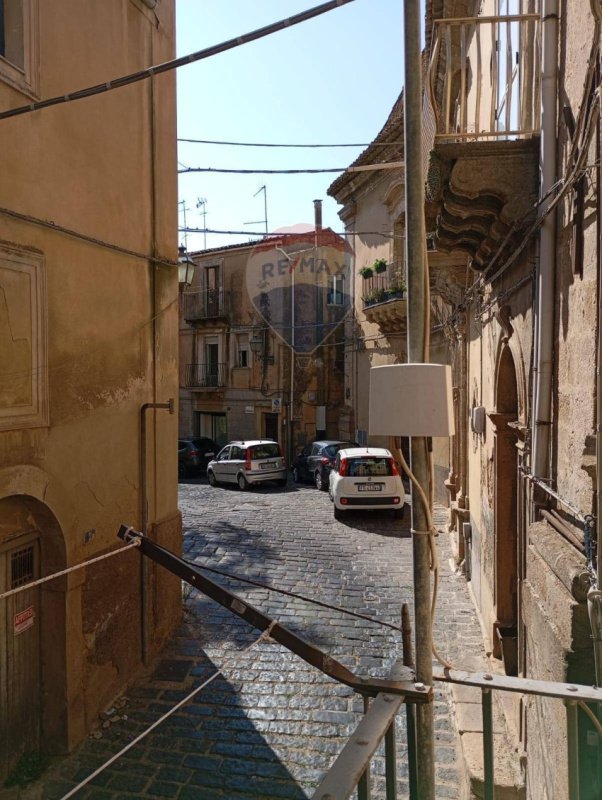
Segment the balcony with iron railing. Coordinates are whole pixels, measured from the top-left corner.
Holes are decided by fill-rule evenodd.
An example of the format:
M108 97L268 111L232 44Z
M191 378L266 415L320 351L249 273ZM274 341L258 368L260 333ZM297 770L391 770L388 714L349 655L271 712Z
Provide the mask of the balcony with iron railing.
M214 389L226 387L227 377L227 364L219 363L221 364L188 364L184 366L183 384L185 388L192 389Z
M423 109L424 152L429 155L425 169L427 205L427 231L432 234L438 251L468 253L472 269L487 272L491 260L502 244L511 250L524 224L532 215L538 187L538 149L541 111L540 28L539 16L534 14L470 17L436 20Z
M230 303L231 297L230 292L220 288L181 293L181 313L186 322L196 323L228 318L230 311Z
M382 261L381 271L377 271L378 267L365 268L359 272L362 277L361 295L364 313L368 321L377 323L384 333L399 332L404 324L407 316L407 310L406 287L403 267L400 262L396 261L385 265Z
M429 98L436 117L435 142L442 142L507 140L534 137L539 131L541 83L540 72L540 31L539 16L535 14L519 14L507 16L473 17L436 20L434 24L434 40L428 78Z

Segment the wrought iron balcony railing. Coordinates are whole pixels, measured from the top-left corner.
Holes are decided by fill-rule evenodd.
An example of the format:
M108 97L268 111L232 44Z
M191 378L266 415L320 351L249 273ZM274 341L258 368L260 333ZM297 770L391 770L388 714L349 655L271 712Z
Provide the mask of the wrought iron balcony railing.
M184 369L184 386L187 388L217 388L226 386L227 368L227 364L187 364Z
M436 120L435 142L492 140L529 138L538 133L541 95L540 61L541 50L539 16L535 14L517 14L519 15L442 19L435 21L434 42L428 78L427 89Z
M397 261L386 265L386 269L382 272L375 272L370 276L363 279L361 292L364 308L397 299L404 299L406 295L406 289L403 269Z
M230 293L222 288L183 293L181 297L182 311L183 317L188 322L220 318L228 316L230 309Z

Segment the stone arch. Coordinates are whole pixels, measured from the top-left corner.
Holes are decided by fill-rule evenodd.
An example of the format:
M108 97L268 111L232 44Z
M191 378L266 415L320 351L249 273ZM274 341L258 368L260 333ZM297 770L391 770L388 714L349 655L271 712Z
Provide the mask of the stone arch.
M33 738L38 738L38 748L50 753L65 752L70 749L69 722L70 718L68 677L72 666L69 662L68 621L74 624L71 590L79 580L68 575L1 600L0 612L3 616L4 641L0 641L0 646L7 652L11 649L11 657L18 666L18 658L27 659L29 652L39 652L39 696L32 698L30 705L11 697L9 706L28 719L22 723L27 732L7 752L6 768L28 748ZM67 567L67 550L63 530L51 508L40 499L31 495L14 492L0 497L0 554L6 577L6 589L13 588L11 555L29 550L35 554L35 577L44 577ZM24 649L25 635L21 636L17 621L24 610L32 612L31 630L35 632L35 645L28 644ZM7 681L7 706L10 688ZM16 666L11 674L17 675ZM26 634L31 632L26 625Z
M494 428L494 585L495 619L493 628L493 650L495 657L503 658L507 674L517 674L518 636L519 611L518 606L518 551L519 543L518 520L518 472L517 429L520 416L519 379L515 359L509 343L512 332L503 337L499 345L495 374L495 412L490 415Z

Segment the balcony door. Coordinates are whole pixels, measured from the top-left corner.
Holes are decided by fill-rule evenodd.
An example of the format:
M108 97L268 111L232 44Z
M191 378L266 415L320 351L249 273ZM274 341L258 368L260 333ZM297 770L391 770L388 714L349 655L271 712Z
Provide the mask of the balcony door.
M206 386L218 386L218 369L219 347L217 343L206 343L205 346Z
M211 266L206 268L206 293L207 317L214 317L219 316L220 305L219 266Z

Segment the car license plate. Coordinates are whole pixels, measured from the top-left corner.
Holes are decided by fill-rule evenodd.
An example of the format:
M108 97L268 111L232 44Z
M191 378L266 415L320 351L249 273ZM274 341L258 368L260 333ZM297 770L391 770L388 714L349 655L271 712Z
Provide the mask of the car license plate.
M358 492L378 492L382 491L384 484L382 483L362 483L357 485Z
M267 462L269 463L264 463L260 464L260 468L263 469L272 469L276 468L276 463L274 462Z

